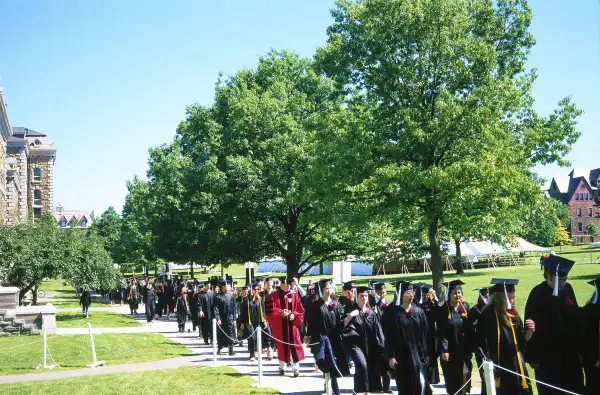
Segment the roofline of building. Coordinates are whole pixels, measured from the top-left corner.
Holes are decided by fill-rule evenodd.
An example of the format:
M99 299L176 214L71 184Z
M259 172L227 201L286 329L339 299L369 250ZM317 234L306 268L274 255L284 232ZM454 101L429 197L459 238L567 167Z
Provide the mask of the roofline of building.
M6 104L4 100L3 91L0 86L0 132L3 136L5 141L8 141L12 136L12 128L11 128L6 109Z

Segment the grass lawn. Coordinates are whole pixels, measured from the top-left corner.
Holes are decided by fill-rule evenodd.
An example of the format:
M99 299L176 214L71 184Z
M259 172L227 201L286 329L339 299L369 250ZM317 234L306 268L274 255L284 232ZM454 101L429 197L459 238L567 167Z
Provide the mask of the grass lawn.
M82 313L57 313L56 317L57 327L60 328L80 328L87 327L87 323L91 322L92 326L98 328L127 327L134 327L143 326L139 322L125 315L119 313L99 312L90 311L87 319L83 317Z
M75 289L69 284L60 279L53 279L51 280L43 281L40 286L40 290L45 292L54 294L53 296L42 299L38 299L38 304L42 305L50 303L57 308L75 308L79 307L79 297L77 297ZM94 294L92 297L92 307L99 305L105 306L106 304L105 300L101 300L99 295Z
M191 395L236 394L275 395L281 393L273 389L262 388L258 389L250 386L254 382L250 377L243 376L231 368L225 367L216 368L196 367L185 367L181 368L152 371L101 375L75 378L2 385L2 395L60 395L74 392L86 394L103 395L123 394L152 395L158 393L166 395L178 395L182 394Z
M191 351L181 344L175 343L159 334L99 334L94 336L97 358L105 361L110 365L135 363L165 359L187 355L191 355ZM40 372L34 368L42 363L42 341L41 336L15 336L0 339L0 375L21 374L35 372ZM88 335L54 335L48 337L48 350L60 368L54 369L63 370L81 368L92 362L91 351ZM49 355L48 363L53 364Z

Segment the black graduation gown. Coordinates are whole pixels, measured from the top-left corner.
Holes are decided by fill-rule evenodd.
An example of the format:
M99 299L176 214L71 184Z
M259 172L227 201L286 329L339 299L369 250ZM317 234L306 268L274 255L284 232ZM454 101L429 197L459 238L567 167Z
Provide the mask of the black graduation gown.
M350 375L346 351L342 343L341 337L343 330L343 319L344 315L343 308L340 303L335 301L330 304L325 304L324 300L319 299L311 305L311 311L313 322L309 323L309 331L313 342L318 342L321 336L327 336L331 344L332 350L336 360L337 369L331 375L336 377L345 376ZM314 326L312 332L310 327Z
M480 296L476 305L472 307L469 313L469 317L471 321L472 330L474 335L471 340L472 340L472 350L474 354L476 359L477 367L482 365L484 355L478 350L479 344L477 335L478 329L479 319L486 304ZM481 393L485 395L486 391L485 382L483 368L479 372L482 384Z
M600 304L595 304L589 303L582 308L583 325L585 333L585 352L584 364L586 375L586 395L595 395L600 394L600 367L593 366L600 360Z
M384 329L386 359L395 358L397 363L396 367L393 372L399 393L403 395L411 395L432 394L428 378L429 352L428 354L429 328L425 313L422 309L413 304L408 312L401 306L388 307L385 313L385 324ZM421 378L425 382L421 386Z
M428 301L423 303L422 308L425 313L429 329L428 348L429 359L428 372L428 379L431 384L438 384L440 381L438 359L439 361L440 354L436 336L437 330L436 319L438 312L439 306L437 303Z
M525 349L525 341L524 330L522 322L518 316L512 317L514 332L514 337L511 328L496 318L496 313L492 307L488 305L480 314L478 318L478 327L476 332L477 346L481 348L485 354L486 358L492 361L497 365L501 366L513 372L520 373L519 358L525 376L529 377L526 366L523 353ZM522 383L521 377L512 374L500 369L495 369L496 395L532 395L531 382ZM500 335L500 343L498 346L498 330ZM520 353L517 356L517 347ZM500 348L499 355L498 357L498 348ZM515 345L515 337L517 341ZM525 384L527 388L522 385Z
M233 347L237 335L236 328L236 321L237 305L235 295L231 294L219 293L214 296L214 317L222 322L220 326L222 331L217 327L217 337L219 348L226 347Z
M438 309L437 330L438 345L440 353L449 353L449 361L440 360L442 369L447 393L454 394L461 388L470 377L472 372L472 362L471 341L472 335L471 322L468 316L470 309L468 302L464 302L462 307L466 311L467 317L463 317L458 311L456 311L446 302ZM467 376L465 380L463 370L466 365ZM471 386L469 382L465 387L469 393Z
M567 283L565 287L556 297L552 295L553 289L544 281L532 289L527 301L525 309L525 320L530 319L535 322L536 329L533 336L528 343L525 358L531 365L535 365L536 379L561 388L577 393L584 393L584 381L580 356L583 346L583 330L581 324L580 312L577 306L577 302L571 285ZM560 392L539 384L537 387L539 395L563 394Z
M262 348L275 348L275 340L273 340L271 326L266 323L263 329L262 338ZM265 304L269 294L265 289L258 294L261 296L261 303L263 312L266 312L266 308Z
M136 286L129 286L127 290L127 296L130 309L134 311L138 309L139 301L139 295Z
M381 392L383 389L381 381L380 371L385 369L384 346L384 340L383 331L376 313L372 309L368 309L364 311L360 311L358 316L354 317L344 329L342 336L344 346L351 355L355 362L354 389L355 393L370 392Z
M250 297L241 298L240 309L240 324L244 324L243 333L243 337L248 339L248 348L250 353L253 354L256 352L257 340L255 336L252 336L258 327L263 327L263 322L264 314L261 314L262 305L261 300L250 296Z

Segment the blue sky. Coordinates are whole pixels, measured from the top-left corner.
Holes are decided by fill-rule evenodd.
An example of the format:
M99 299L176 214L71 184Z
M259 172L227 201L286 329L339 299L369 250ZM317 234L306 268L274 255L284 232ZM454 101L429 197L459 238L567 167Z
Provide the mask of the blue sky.
M130 1L3 0L1 9L0 40L0 75L11 125L27 127L48 134L58 150L55 171L55 201L67 209L95 210L98 215L111 205L120 210L126 194L125 181L145 174L148 148L170 141L179 122L184 118L186 105L196 102L207 104L211 102L218 71L229 74L246 67L254 67L258 57L274 47L292 50L304 56L311 56L317 47L325 43L327 26L331 23L329 10L334 4L331 0L183 1ZM598 0L531 0L534 15L532 29L537 41L530 58L530 67L537 67L540 76L535 89L537 111L547 115L562 97L570 95L585 112L578 125L582 135L568 158L576 167L600 167L598 145L600 134L597 129L600 85L600 8ZM570 171L552 166L538 169L547 178Z

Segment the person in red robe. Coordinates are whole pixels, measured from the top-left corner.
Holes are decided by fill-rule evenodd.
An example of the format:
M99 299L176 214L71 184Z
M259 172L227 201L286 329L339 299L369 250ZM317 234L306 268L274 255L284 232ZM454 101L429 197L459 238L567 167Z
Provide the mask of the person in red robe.
M300 296L289 288L294 279L284 277L280 279L281 284L279 290L268 295L265 305L266 315L267 320L272 330L272 336L277 339L277 355L279 362L279 371L280 375L285 375L286 364L291 362L293 371L294 377L299 377L299 362L305 359L299 328L304 319L304 308Z

